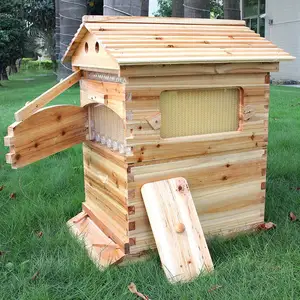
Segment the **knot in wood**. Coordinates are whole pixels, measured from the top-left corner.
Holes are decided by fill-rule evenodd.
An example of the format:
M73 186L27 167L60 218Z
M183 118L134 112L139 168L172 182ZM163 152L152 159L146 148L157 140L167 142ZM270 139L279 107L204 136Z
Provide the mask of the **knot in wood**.
M185 227L183 223L179 223L177 224L175 229L177 233L183 233L185 231Z

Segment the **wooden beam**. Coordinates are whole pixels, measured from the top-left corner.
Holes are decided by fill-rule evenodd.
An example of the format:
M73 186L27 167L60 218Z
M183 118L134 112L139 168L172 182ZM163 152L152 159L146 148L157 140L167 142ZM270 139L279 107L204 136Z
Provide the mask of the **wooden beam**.
M81 77L81 73L80 69L69 76L41 95L19 110L15 113L15 117L16 121L22 121L26 119L38 110L43 107L47 104L52 100L69 88L79 81Z
M244 74L274 72L278 72L279 68L279 63L252 63L240 64L238 63L234 64L229 63L227 64L209 64L167 65L126 66L121 68L121 76L126 77L149 77L149 73L152 76L177 76L178 74L183 75L204 75L227 74ZM129 78L129 83L131 78Z
M181 56L180 58L176 57L172 57L140 58L142 57L136 58L117 58L118 63L123 66L128 65L138 65L159 64L175 64L208 63L213 63L236 62L240 63L249 62L273 62L286 61L290 61L296 58L292 56L285 56L273 55L263 56L259 55L255 56L231 56L227 55L222 57L221 56L205 57L204 56L194 57Z
M144 23L151 24L178 24L201 25L222 25L229 26L227 25L241 26L245 26L245 21L241 20L219 20L209 19L181 18L173 18L167 17L169 18L159 17L137 17L131 18L133 17L115 16L87 16L87 15L82 18L83 22L87 22L91 23L95 22L108 23L139 23L146 24Z

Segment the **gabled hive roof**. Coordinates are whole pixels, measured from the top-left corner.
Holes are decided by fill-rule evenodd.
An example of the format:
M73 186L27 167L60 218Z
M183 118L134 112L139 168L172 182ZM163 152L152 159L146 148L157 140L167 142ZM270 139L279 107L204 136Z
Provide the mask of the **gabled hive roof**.
M251 62L274 62L290 60L295 58L246 27L244 21L204 19L172 18L138 17L116 17L94 16L83 16L83 22L63 57L63 61L70 60L86 33L90 32L106 50L120 65L176 64L195 63ZM99 58L99 68L101 63Z

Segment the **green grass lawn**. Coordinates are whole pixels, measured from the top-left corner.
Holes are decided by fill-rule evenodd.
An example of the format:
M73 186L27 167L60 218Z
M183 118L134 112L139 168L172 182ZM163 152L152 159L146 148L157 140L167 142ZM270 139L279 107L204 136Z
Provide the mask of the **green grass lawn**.
M200 277L193 282L181 285L170 285L166 280L157 255L145 262L132 264L125 267L114 266L100 272L89 259L84 250L70 235L65 223L81 210L81 203L84 198L82 156L81 147L77 146L19 170L13 170L5 162L5 154L8 150L3 145L3 138L6 134L8 126L14 121L13 113L26 103L45 91L55 83L54 75L40 76L42 74L17 74L0 89L0 186L4 186L0 194L0 299L28 299L32 300L57 299L137 299L128 290L129 282L134 282L140 291L147 295L152 299L257 299L300 299L300 222L290 222L287 214L291 211L300 216L300 88L273 87L271 91L269 149L266 215L266 221L272 221L278 225L275 230L246 235L229 240L217 239L210 242L209 246L216 269L211 275ZM77 104L79 100L78 87L73 87L53 102ZM11 200L10 193L16 193L16 197ZM43 233L42 237L37 236L38 231Z

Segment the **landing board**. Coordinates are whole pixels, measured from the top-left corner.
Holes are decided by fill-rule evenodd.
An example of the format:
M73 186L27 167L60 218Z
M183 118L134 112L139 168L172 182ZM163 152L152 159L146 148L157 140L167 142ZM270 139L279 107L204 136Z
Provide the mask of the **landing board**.
M168 279L171 283L188 281L193 279L203 272L212 271L213 265L204 235L194 204L187 181L183 178L175 178L146 184L141 189L145 205L163 268Z
M86 213L82 212L68 221L67 224L69 228L75 235L77 237L82 240L87 250L90 257L99 268L101 269L115 263L119 262L125 255L121 250L119 246L116 244L102 232L98 226L94 223Z

